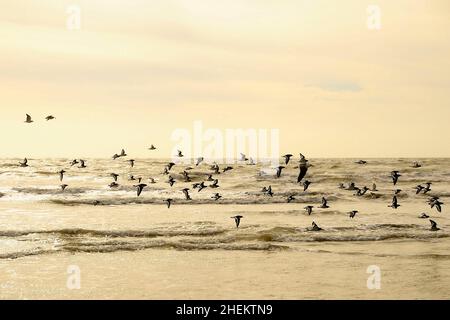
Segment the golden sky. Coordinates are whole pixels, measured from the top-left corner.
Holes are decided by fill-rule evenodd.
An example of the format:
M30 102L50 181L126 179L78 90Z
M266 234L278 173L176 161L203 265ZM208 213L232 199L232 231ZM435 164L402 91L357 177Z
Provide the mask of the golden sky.
M449 157L450 113L450 2L446 0L351 1L297 0L102 0L27 0L2 0L0 14L0 41L1 157L108 157L125 147L133 157L149 156L146 147L153 143L160 148L153 156L169 157L175 144L171 139L172 131L181 128L192 129L194 121L201 120L205 128L225 129L229 128L280 129L280 153L303 153L311 157ZM67 30L67 6L77 4L81 10L81 30ZM377 4L381 11L381 30L367 29L367 6ZM25 113L30 113L36 122L30 125L24 125ZM51 113L58 119L47 123L42 119Z

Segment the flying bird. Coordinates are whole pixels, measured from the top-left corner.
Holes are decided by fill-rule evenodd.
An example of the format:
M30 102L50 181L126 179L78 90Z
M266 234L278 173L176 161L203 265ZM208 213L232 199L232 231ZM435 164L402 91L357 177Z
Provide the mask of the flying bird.
M64 173L66 173L66 171L65 170L61 170L60 172L59 170L60 180L61 181L63 181L64 177Z
M278 168L277 166L277 170L276 174L277 178L280 178L282 171L285 167L283 166L279 166Z
M441 229L437 227L437 223L434 221L430 219L431 220L429 220L431 224L431 229L429 230L434 231L438 231Z
M199 166L204 160L204 158L202 157L198 157L200 158L197 158L196 166Z
M241 219L245 217L238 215L237 216L231 217L231 218L235 220L236 226L236 228L239 228Z
M349 217L353 219L356 215L358 212L357 210L352 210L354 211L349 212Z
M45 118L47 121L53 120L56 118L54 116L50 115Z
M63 184L60 186L62 191L64 192L65 190L68 186L67 184Z
M148 149L151 150L156 150L156 147L152 144L150 148Z
M304 188L304 191L306 191L311 183L310 181L306 180L305 180L303 184Z
M186 200L192 200L189 194L189 188L186 188L182 190L185 196Z
M307 206L304 208L309 216L310 215L311 215L313 210L313 206L309 206L311 205Z
M173 199L166 199L165 201L167 204L168 209L170 209L171 205L173 201Z
M399 205L398 202L397 196L394 195L392 200L392 204L387 207L392 207L394 209L398 209L396 208L400 207L400 203Z
M327 203L327 199L324 197L322 197L322 206L321 204L320 208L329 208L328 204Z
M318 226L315 222L312 222L312 228L308 230L311 231L322 231L323 229Z
M34 122L29 114L26 114L26 118L25 123L33 123Z
M110 176L112 176L115 182L119 181L118 180L119 175L115 173L111 173Z
M141 194L144 188L148 186L145 184L138 184L140 185L136 185L133 187L137 188L137 196L139 197Z
M291 154L287 154L282 157L285 159L285 165L289 165L287 164L289 163L291 158L293 155Z
M216 201L217 201L221 198L223 197L218 193L214 193L216 194L211 198L214 199Z
M135 160L131 159L127 161L130 163L130 167L133 168L135 164Z
M182 157L184 157L183 153L181 153L183 152L179 150L176 152L178 152L177 156L181 158Z
M401 173L400 175L399 171L392 171L390 177L392 178L394 186L397 184L399 177L401 177Z
M300 183L302 181L306 174L308 170L308 160L306 160L305 156L301 154L300 153L300 158L299 171L300 169L299 175L297 181L297 183Z
M20 167L28 167L28 159L26 158L21 162L19 162Z
M293 195L290 195L287 199L287 203L290 203L296 199Z

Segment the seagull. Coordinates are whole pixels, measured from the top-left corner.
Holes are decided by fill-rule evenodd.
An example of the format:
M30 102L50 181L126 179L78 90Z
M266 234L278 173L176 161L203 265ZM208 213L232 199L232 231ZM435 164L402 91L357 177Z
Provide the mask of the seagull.
M279 178L280 178L282 171L285 167L283 166L279 166L277 169L276 175L278 179Z
M397 189L395 190L394 191L394 195L396 195L400 194L402 190L401 189Z
M185 156L181 153L183 152L179 150L176 152L178 152L177 156L181 158L182 157L183 157Z
M148 179L151 184L155 184L156 183L154 179L155 178L150 178Z
M318 226L315 222L312 222L312 228L308 230L311 231L322 231L323 229Z
M169 178L168 182L171 187L175 184L176 181L175 180L172 176L169 176Z
M174 165L175 167L175 163L171 162L169 164L168 162L167 168L169 172L173 167Z
M443 203L439 201L439 197L432 197L428 202L431 207L431 208L436 207L437 211L440 213L442 211L442 207L441 206L445 203Z
M65 191L65 189L69 186L67 184L63 184L60 186L63 192Z
M117 160L115 159L120 158L120 155L116 154L115 153L112 157L113 160Z
M165 202L167 203L167 207L170 209L172 201L174 200L172 199L166 199Z
M352 210L354 211L349 212L349 217L353 219L356 215L358 212L357 210Z
M423 192L425 194L429 192L430 190L431 192L431 184L432 184L431 182L427 182L426 185L426 187L424 187Z
M399 177L401 177L401 174L397 171L392 171L390 177L392 178L394 186L395 186L397 182Z
M135 160L131 159L127 161L130 163L131 168L133 168L135 163Z
M85 162L87 161L83 160L80 159L80 164L79 168L86 168Z
M429 230L434 231L438 231L441 229L437 227L437 223L434 221L430 219L431 220L429 220L431 224L431 229Z
M300 170L299 175L297 181L297 183L300 183L305 176L307 172L308 168L308 160L306 160L305 156L301 154L300 155L300 163L299 168Z
M199 166L204 160L204 158L202 157L198 157L200 158L197 158L196 166Z
M204 182L203 182L199 184L198 187L198 192L199 192L205 188L207 188L207 186L205 186Z
M119 186L119 184L115 182L111 182L113 183L109 184L109 187L112 188L118 188Z
M349 191L353 190L357 190L357 189L354 182L351 182L347 188L345 189L347 190L351 190Z
M365 186L364 185L363 189L356 188L357 190L357 191L356 195L358 196L362 196L366 194L366 192L370 189L368 188Z
M156 150L156 147L152 144L150 148L148 149L151 150Z
M77 159L74 159L73 161L72 159L71 166L72 167L77 164L79 163Z
M217 201L221 198L223 197L218 193L214 193L216 194L212 197L213 200L214 198L216 202Z
M305 180L303 184L304 188L304 191L306 191L311 183L310 181L306 180Z
M374 183L373 183L371 191L375 192L378 191L377 188L376 184Z
M243 216L237 215L238 216L230 217L235 220L236 226L236 228L239 228L240 222L242 218L244 218Z
M26 114L26 118L25 123L33 123L34 122L29 114Z
M255 165L255 162L253 158L250 158L249 161L248 165Z
M358 164L363 165L367 164L367 161L363 160L360 160L354 163Z
M213 183L213 184L210 185L211 188L219 188L220 186L218 184L219 180L217 179L215 179Z
M211 170L214 170L215 175L216 174L220 174L220 168L218 164L213 164L215 165L211 166Z
M272 188L270 185L266 191L267 195L271 196L272 198L274 194L272 191Z
M64 177L64 173L66 173L66 171L65 170L61 170L60 172L59 170L60 177L60 181L62 181Z
M227 167L223 169L223 171L224 173L228 171L233 170L233 167L229 166L227 166Z
M293 195L290 195L287 199L287 203L290 203L296 199Z
M414 189L416 189L416 194L418 194L425 188L421 185L416 186Z
M126 157L127 155L124 149L122 149L120 156L121 157Z
M56 118L54 116L50 115L45 118L47 121L53 120Z
M288 164L290 160L293 155L291 154L287 154L282 157L285 158L285 165L289 165Z
M245 154L241 153L240 152L240 157L239 161L247 161L248 159Z
M338 188L341 189L345 189L345 187L343 183L339 183L339 184Z
M322 197L322 206L321 204L320 208L329 208L329 206L327 204L327 199L324 197Z
M309 215L311 215L312 214L313 206L307 206L304 208L308 214Z
M19 162L20 167L28 167L28 159L26 158L21 162Z
M424 219L430 218L429 217L429 215L425 214L427 213L422 213L419 217L419 218Z
M186 200L192 200L189 194L189 188L186 188L182 190L185 196Z
M145 184L138 184L140 185L136 185L133 187L137 188L137 196L139 197L141 194L144 188L148 186Z
M114 173L111 173L110 176L112 176L115 182L119 181L118 180L119 175Z
M209 174L207 180L208 181L214 181L215 179L211 176L213 175Z
M392 204L387 207L392 207L393 209L397 209L397 208L401 206L398 203L397 197L394 195L392 200Z

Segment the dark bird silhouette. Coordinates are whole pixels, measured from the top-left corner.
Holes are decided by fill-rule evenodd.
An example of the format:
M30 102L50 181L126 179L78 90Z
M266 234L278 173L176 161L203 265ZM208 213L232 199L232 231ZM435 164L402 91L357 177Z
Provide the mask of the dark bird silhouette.
M376 184L374 183L373 183L371 191L375 192L378 191L377 188Z
M156 150L156 147L152 144L150 148L148 149L151 150Z
M436 208L439 213L442 211L442 206L444 203L439 200L439 197L431 197L428 202L431 208L437 207Z
M218 185L219 181L218 179L215 179L213 183L213 184L210 185L211 188L218 188L221 186Z
M308 160L306 160L305 156L301 154L300 153L300 158L299 171L300 169L299 175L297 181L297 183L300 183L302 181L306 174L308 170Z
M28 167L28 159L26 158L21 162L19 162L20 167Z
M115 182L111 182L113 183L109 184L109 187L112 188L118 188L119 186L119 184Z
M430 219L431 220L429 220L431 224L431 229L429 230L434 231L438 231L441 229L437 227L437 223L434 221Z
M367 161L363 160L360 160L355 163L357 164L363 165L367 164Z
M309 205L310 206L307 206L304 208L309 216L310 215L311 215L313 210L313 206Z
M233 170L233 167L229 166L227 166L227 167L223 169L223 173L225 173L225 172Z
M87 167L85 163L86 163L86 161L81 159L78 161L80 161L80 165L79 168L86 168Z
M121 155L116 154L115 153L112 157L113 160L115 160L121 157L119 156Z
M189 188L186 188L182 190L185 196L186 200L192 200L189 194Z
M53 120L56 118L54 116L50 115L45 118L47 121Z
M169 178L168 182L171 187L175 184L176 181L175 180L172 176L169 176Z
M419 218L424 219L430 218L429 217L429 215L425 214L427 213L422 213L419 217Z
M322 231L323 229L318 226L315 222L312 222L312 228L310 229L308 229L308 231L312 231L316 232L318 231Z
M29 114L26 114L26 118L25 123L33 123L34 122Z
M166 199L165 201L167 204L168 209L170 209L171 205L173 201L173 199Z
M356 215L358 212L357 210L352 210L354 211L349 212L349 217L353 219Z
M266 191L266 194L272 197L273 197L274 193L273 194L272 188L273 187L269 186Z
M79 163L77 159L74 159L73 161L72 159L71 166L72 167L77 164Z
M400 175L399 171L392 171L390 177L391 177L393 181L393 182L394 187L397 183L400 176L401 178L401 173Z
M287 154L282 157L285 159L285 165L289 165L287 164L289 163L291 158L293 155L291 154Z
M276 175L278 179L279 178L280 178L282 171L285 167L283 166L279 166L277 169Z
M135 160L131 159L127 161L130 163L130 167L133 168L135 164Z
M329 208L329 207L327 203L327 199L324 197L322 197L322 203L320 207L321 208Z
M119 181L118 180L119 175L114 173L111 173L110 176L112 176L115 182Z
M417 194L418 194L425 188L421 185L419 185L415 187L416 193Z
M209 175L208 176L207 181L214 181L215 180L212 176L211 174Z
M297 199L292 195L290 195L287 199L287 203L291 203L293 201Z
M184 156L182 152L183 151L178 150L177 153L177 155L179 158L184 157Z
M136 189L137 187L137 196L139 197L141 194L144 188L148 186L145 184L139 184L134 186Z
M167 168L169 172L173 167L174 165L175 167L175 163L171 162L167 164Z
M310 186L311 182L307 180L305 180L303 184L304 188L304 192L305 191L309 188L309 184Z
M421 168L422 166L419 162L415 161L412 166L414 168Z
M390 207L394 209L398 209L396 208L400 207L400 203L399 205L398 202L397 196L394 195L392 200L392 204L387 207Z
M198 192L200 192L204 189L207 188L207 187L204 182L200 182L202 183L198 184Z
M242 217L243 218L245 217L238 215L230 218L234 219L236 224L236 228L239 228Z
M60 186L62 191L64 192L65 190L68 186L67 184L63 184Z
M426 182L428 183L424 183L427 185L423 188L423 193L426 194L431 191L431 187L432 183L430 182Z
M214 199L216 201L217 201L221 198L223 197L218 193L214 193L216 194L211 198Z
M120 157L126 157L127 155L124 149L122 149L121 152Z
M63 181L64 177L64 173L66 173L66 171L65 170L61 170L60 172L59 170L60 180L61 181Z

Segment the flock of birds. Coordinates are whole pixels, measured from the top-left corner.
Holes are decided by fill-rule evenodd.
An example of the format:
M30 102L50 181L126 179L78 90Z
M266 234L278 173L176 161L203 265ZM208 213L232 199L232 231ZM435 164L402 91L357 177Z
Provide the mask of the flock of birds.
M210 166L211 173L207 174L206 182L213 182L209 185L205 185L205 181L191 185L193 189L199 192L207 188L215 189L220 188L219 181L212 176L217 175L233 170L233 167L227 166L221 170L220 166L215 163ZM303 185L303 190L307 191L312 182L304 179L311 165L304 155L300 153L300 158L298 167L299 171L297 179L297 183ZM342 182L339 186L340 189L355 191L355 196L361 196L365 195L367 191L378 191L375 183L370 190L367 186L360 188L352 182L346 187ZM163 175L167 175L168 179L167 183L172 187L177 182L170 173L176 163L170 161L164 168ZM138 177L130 176L129 180L139 182L134 186L137 191L137 197L139 197L148 185L142 182L142 178ZM280 178L284 169L288 166L293 156L292 154L287 154L283 156L285 165L281 165L276 168L276 177ZM437 196L433 196L428 199L428 205L441 213L443 204ZM431 191L432 182L427 182L423 185L419 185L414 188L417 194L421 193L426 194ZM396 209L401 206L397 196L403 191L400 189L395 189L391 204L387 206ZM87 168L87 161L82 159L75 159L69 163L71 167L78 165L79 169ZM402 176L399 171L393 170L390 175L394 187L396 186L399 179ZM108 186L113 189L120 186L118 183L119 174L111 173L110 175L114 181ZM183 170L182 175L185 182L191 182L189 171L194 168L188 167ZM248 165L255 165L255 161L241 153L240 161L244 161ZM112 160L128 157L126 152L123 148L120 153L117 153L112 156ZM274 194L271 186L262 188L262 193L273 198ZM236 228L239 228L243 216L238 215L230 218L235 220ZM186 200L192 200L189 187L182 190ZM330 207L326 198L322 197L321 205L318 208L326 209ZM319 231L323 230L313 220L312 227L307 229L310 231ZM430 219L431 227L430 231L436 231L440 230L435 221ZM304 208L309 216L313 213L314 206L309 205ZM20 167L29 167L28 160L26 157L22 162L18 162ZM66 171L62 169L58 172L61 183L63 182ZM198 157L195 162L196 168L206 160L202 157ZM223 197L220 193L215 193L211 198L217 201ZM164 201L169 209L174 201L173 199L169 198ZM359 211L355 210L348 213L351 219L355 218ZM29 124L34 122L29 114L26 114L26 118L25 123ZM292 203L295 199L295 195L289 195L287 199L287 203ZM127 161L132 169L135 165L135 159L128 159ZM423 166L420 163L414 162L412 168L419 168ZM178 150L176 157L183 158L184 156L182 151ZM368 161L360 160L355 163L361 165L366 165ZM426 219L430 218L426 213L422 213L419 218ZM62 192L69 186L64 183L60 185ZM56 119L54 116L50 115L45 118L48 121ZM149 178L149 183L153 184L156 183L155 178ZM148 149L152 151L158 149L152 144ZM100 201L95 201L94 205L99 205Z

